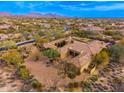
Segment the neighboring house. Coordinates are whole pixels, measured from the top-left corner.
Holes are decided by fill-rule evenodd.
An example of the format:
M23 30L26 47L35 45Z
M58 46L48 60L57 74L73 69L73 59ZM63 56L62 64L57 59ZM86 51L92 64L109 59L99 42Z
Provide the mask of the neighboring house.
M0 25L0 29L5 30L10 28L11 26L7 24L2 24L4 25Z
M18 39L22 37L22 34L20 33L15 33L17 34L12 34L14 35L10 38L14 39Z
M90 31L94 31L99 33L104 31L105 29L100 27L94 26L88 26L83 28L85 29L83 30Z
M0 41L8 39L8 35L2 34L0 34Z
M102 41L95 40L87 43L82 42L78 41L71 37L67 38L64 38L50 42L51 43L46 43L44 44L44 48L48 49L49 48L57 49L60 53L61 56L60 57L64 60L68 62L70 62L76 65L76 66L81 68L81 72L86 68L88 67L91 61L92 54L93 55L94 55L98 53L104 48L106 47L106 43L105 43Z

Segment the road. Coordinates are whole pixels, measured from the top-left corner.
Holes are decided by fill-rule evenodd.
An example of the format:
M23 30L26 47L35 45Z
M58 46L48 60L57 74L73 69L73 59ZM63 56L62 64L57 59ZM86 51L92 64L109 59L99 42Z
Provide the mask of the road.
M24 45L31 44L35 43L37 41L34 39L30 39L32 40L29 40L21 42L16 43L16 46L20 46ZM0 47L0 51L7 50L9 48L5 47Z

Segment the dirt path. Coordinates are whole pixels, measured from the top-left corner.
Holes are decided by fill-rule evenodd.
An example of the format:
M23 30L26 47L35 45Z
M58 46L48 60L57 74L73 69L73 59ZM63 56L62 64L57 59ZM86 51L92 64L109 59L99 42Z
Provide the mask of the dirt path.
M64 87L70 82L76 82L76 81L78 82L85 79L87 76L84 74L80 74L82 75L78 76L74 79L70 79L67 77L62 78L59 74L58 76L58 73L59 69L55 69L57 68L51 66L47 66L45 62L44 64L44 61L40 61L34 62L30 61L26 61L25 63L26 67L30 72L38 81L46 86L46 88L57 86L58 87Z
M30 72L33 76L34 75L37 80L42 83L48 86L53 86L54 84L55 79L59 78L58 77L57 72L57 70L51 67L47 67L43 62L37 62L27 61L29 62L25 62L26 67Z

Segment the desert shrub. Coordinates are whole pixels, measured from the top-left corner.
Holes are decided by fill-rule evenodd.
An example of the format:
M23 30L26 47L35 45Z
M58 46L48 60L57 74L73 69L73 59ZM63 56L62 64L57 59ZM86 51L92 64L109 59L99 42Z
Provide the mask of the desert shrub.
M80 68L76 67L75 65L70 63L66 63L64 67L64 71L67 76L71 79L75 78L77 75L80 75Z
M82 37L90 38L91 37L94 35L97 35L92 31L76 31L74 34L75 36Z
M51 58L56 58L60 56L60 54L57 50L53 49L50 49L43 51L43 55L48 57Z
M24 80L29 79L30 75L28 70L27 70L25 66L21 66L20 68L19 66L18 76L22 79Z
M102 51L94 56L92 61L94 61L92 62L98 66L99 65L101 65L106 66L109 62L109 58L110 60L109 55L109 54L106 50L102 50Z
M93 75L88 79L91 80L93 82L97 81L98 79L98 75Z
M7 32L12 33L16 31L13 27L9 27L9 29L7 29Z
M8 51L2 55L2 59L6 61L8 64L12 64L16 66L20 66L24 61L22 57L18 51L16 50L11 50L9 51Z
M79 87L79 83L78 82L74 82L73 84L75 88L78 87Z
M34 88L40 90L38 91L42 91L42 84L40 83L35 79L33 80L32 80L31 84L33 87Z
M23 58L27 58L28 57L30 52L30 48L28 46L28 50L27 47L18 47L18 50L21 54Z
M121 33L117 32L118 31L114 31L108 30L110 31L105 31L104 34L106 35L113 36L111 37L115 40L119 40L123 38L122 37Z
M103 40L103 37L100 35L92 35L90 38L92 39Z
M68 84L68 87L71 88L75 88L79 87L79 83L77 82L72 82Z
M65 36L64 33L65 32L57 31L55 34L55 38L57 39L62 38Z
M110 55L112 59L113 62L120 62L120 60L124 60L124 46L122 45L112 45L109 49Z
M34 61L36 61L40 59L41 55L40 51L35 47L32 47L31 50L29 58Z
M119 40L123 38L121 35L115 35L111 37L115 40Z
M107 35L112 36L116 34L116 32L114 31L108 30L103 32L105 33L103 34Z
M74 88L74 87L73 83L69 83L68 86L70 88Z
M81 80L80 85L82 88L84 92L91 92L92 90L90 82L86 81L82 81Z
M49 40L46 38L40 38L36 40L36 45L38 48L42 48L43 47L43 43L47 43Z
M44 36L46 34L42 31L40 31L37 33L41 36Z
M14 41L10 40L8 40L0 42L0 47L13 48L17 48L16 43Z
M119 44L124 45L124 39L123 39L121 40L120 40Z
M25 31L22 33L25 39L27 40L31 39L30 36L31 35L30 32Z

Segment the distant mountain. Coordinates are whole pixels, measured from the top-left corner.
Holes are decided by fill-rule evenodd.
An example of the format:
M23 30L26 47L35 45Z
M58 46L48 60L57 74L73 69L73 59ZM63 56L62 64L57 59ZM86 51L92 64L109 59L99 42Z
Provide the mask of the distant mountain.
M39 17L52 18L64 18L66 16L63 16L55 14L50 13L46 14L38 13L30 13L24 16L33 17Z
M12 16L12 14L7 12L0 12L0 16Z
M22 14L24 15L20 14L13 14L6 12L0 12L0 16L12 16L17 17L15 16L22 17L33 17L37 18L41 17L48 18L67 18L64 16L50 13L46 14L40 13L34 13Z

